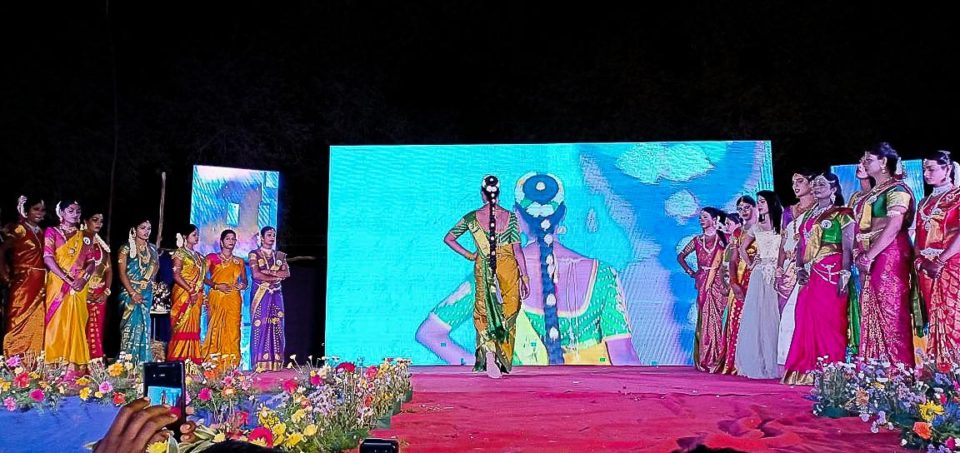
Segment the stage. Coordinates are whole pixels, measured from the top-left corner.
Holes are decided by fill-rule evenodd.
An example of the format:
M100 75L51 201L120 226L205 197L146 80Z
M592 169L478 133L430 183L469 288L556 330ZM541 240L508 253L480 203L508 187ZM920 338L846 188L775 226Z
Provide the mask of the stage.
M705 374L688 367L519 367L499 381L471 372L469 367L442 366L438 367L413 367L414 400L402 405L402 412L392 418L391 428L372 431L371 436L401 440L402 452L451 452L474 451L505 452L666 452L686 449L702 443L715 448L730 447L753 452L780 451L818 452L829 451L896 451L900 440L895 432L870 433L868 424L855 417L832 419L812 416L808 387L789 387L774 381L754 381L739 377ZM106 431L117 409L109 405L81 404L77 397L71 397L54 413L0 411L0 452L36 451L36 445L60 445L63 451L83 451L82 444L98 439ZM258 386L265 390L278 387L281 382L294 376L291 370L259 374Z
M869 433L869 425L854 416L837 420L812 416L812 402L804 398L810 387L789 387L774 381L756 381L738 377L704 374L687 367L569 367L521 367L499 381L475 374L466 367L413 367L414 400L403 405L403 412L393 418L392 428L374 431L372 436L400 439L403 452L449 452L472 451L509 452L634 452L638 451L667 452L703 443L713 448L730 447L746 451L789 451L812 452L837 451L897 451L899 440L896 432Z

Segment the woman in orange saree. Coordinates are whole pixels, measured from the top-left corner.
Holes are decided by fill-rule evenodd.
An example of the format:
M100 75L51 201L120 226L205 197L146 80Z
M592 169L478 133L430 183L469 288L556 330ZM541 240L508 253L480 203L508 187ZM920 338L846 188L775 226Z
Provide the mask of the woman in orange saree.
M207 273L205 284L211 288L208 295L209 321L203 348L204 355L207 361L216 362L219 368L225 370L239 365L241 355L240 346L241 336L240 332L242 303L242 292L247 286L246 268L243 259L232 255L237 241L235 231L227 229L222 232L220 238L221 252L208 254L206 258Z
M678 262L688 275L694 279L698 294L697 298L698 314L693 357L694 365L697 370L713 373L721 372L725 354L723 336L723 313L727 300L728 288L720 275L723 251L726 245L726 239L723 233L718 231L717 227L724 222L725 214L716 208L704 207L700 214L700 224L704 233L690 240L678 256ZM697 271L690 268L685 259L691 253L696 253Z
M31 361L43 351L44 323L44 290L46 274L43 259L43 232L39 225L46 213L44 202L38 199L29 200L25 197L21 197L18 206L20 220L3 230L4 240L0 246L0 280L10 288L6 317L6 321L2 352L6 356L20 355ZM6 255L9 251L12 259L7 267Z
M960 188L956 187L960 166L951 160L949 151L936 151L923 160L924 180L934 188L932 193L921 201L918 211L919 219L916 232L916 255L915 266L918 271L920 291L927 310L929 321L929 336L926 343L926 354L940 366L954 366L960 362L960 239Z
M173 270L175 284L171 296L172 301L171 312L171 337L167 357L167 361L184 361L189 360L197 364L201 363L203 358L200 345L200 329L201 307L204 302L203 283L206 272L205 260L193 249L199 241L199 230L192 224L176 235L178 248L173 254Z
M77 227L81 214L80 204L75 201L58 203L56 212L60 220L60 225L46 229L44 239L44 262L49 270L46 281L46 303L44 348L46 362L64 361L74 368L81 368L89 362L89 349L86 339L86 325L88 317L86 284L96 266L92 254L92 241L83 234Z

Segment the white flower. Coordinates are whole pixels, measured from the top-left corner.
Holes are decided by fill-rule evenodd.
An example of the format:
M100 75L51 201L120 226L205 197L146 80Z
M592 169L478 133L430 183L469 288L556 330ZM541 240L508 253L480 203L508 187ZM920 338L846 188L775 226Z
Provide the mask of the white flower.
M551 293L547 295L546 300L545 302L547 306L551 306L551 307L556 305L556 299L555 295Z
M551 224L549 220L550 219L544 219L541 223L540 225L542 229L546 230L550 228Z
M550 204L541 204L536 202L532 202L525 210L529 214L534 217L540 218L541 217L547 217L551 215L555 212L555 208Z

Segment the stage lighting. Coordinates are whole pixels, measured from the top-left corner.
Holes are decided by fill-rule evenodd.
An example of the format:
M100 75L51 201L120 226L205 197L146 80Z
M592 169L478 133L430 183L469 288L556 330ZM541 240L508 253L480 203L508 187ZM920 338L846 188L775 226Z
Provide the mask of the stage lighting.
M385 439L373 438L367 438L362 441L359 449L359 453L399 453L399 445L398 441Z

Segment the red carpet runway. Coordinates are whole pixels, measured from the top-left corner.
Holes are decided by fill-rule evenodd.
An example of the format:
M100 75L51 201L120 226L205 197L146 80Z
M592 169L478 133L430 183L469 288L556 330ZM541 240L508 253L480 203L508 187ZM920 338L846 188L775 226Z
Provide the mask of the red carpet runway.
M729 447L752 452L794 451L801 452L898 451L899 439L895 432L869 433L869 425L854 417L836 420L812 416L812 402L803 398L809 393L809 387L789 387L775 382L700 373L688 367L627 367L621 368L573 366L569 367L521 367L499 381L472 373L468 367L414 367L414 400L403 405L403 412L393 418L392 428L374 431L371 436L400 439L402 452L452 452L475 451L504 452L659 452L682 451L702 443L713 448Z

